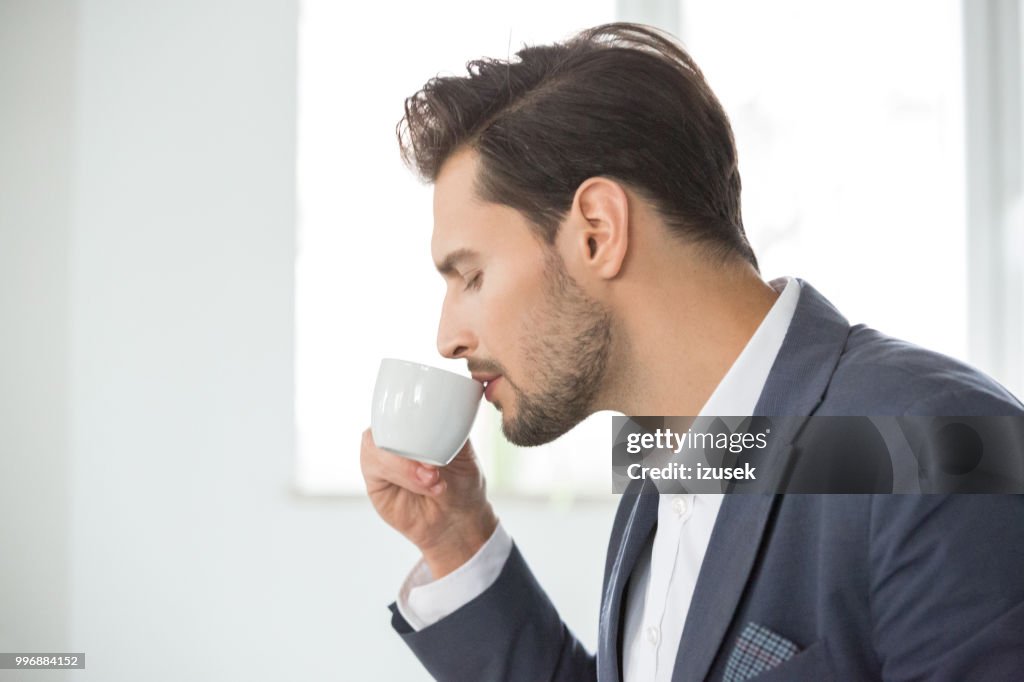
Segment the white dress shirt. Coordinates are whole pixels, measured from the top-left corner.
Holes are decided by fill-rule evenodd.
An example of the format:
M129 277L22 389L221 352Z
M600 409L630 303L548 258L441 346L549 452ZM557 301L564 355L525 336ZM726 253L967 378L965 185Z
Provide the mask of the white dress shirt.
M653 540L641 553L626 592L623 649L623 682L670 682L679 645L700 569L723 498L722 494L662 494L659 500L657 528ZM702 430L701 417L726 416L750 416L753 412L792 319L799 293L799 284L795 279L783 278L770 283L777 290L782 289L782 293L701 410L693 427L696 432Z
M625 682L669 682L699 572L722 501L722 494L682 495L660 495L657 528L652 542L642 551L625 594L625 607L623 665ZM474 599L495 581L511 551L512 539L500 523L491 537L469 561L437 581L421 558L402 585L397 602L400 613L416 631L427 627ZM769 284L781 294L697 416L744 416L752 414L793 317L800 293L799 282L789 277L774 280Z

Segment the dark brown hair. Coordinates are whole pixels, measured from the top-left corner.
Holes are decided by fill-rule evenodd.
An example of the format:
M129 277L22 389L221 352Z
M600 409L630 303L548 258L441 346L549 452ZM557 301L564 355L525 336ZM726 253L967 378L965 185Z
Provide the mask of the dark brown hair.
M673 231L684 238L704 245L710 255L724 261L738 255L757 268L757 262L742 226L737 155L729 120L694 61L674 39L652 27L628 23L612 23L584 30L561 44L525 46L515 54L518 60L478 59L467 63L468 76L434 77L405 102L405 116L396 126L403 160L426 181L434 183L445 161L458 149L469 146L481 156L476 191L483 200L510 206L525 214L548 244L552 243L581 183L592 176L608 176L626 185L650 201Z

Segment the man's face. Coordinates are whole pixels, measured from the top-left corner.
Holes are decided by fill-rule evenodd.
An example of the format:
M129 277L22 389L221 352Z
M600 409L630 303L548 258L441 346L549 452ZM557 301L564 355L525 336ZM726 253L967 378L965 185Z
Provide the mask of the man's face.
M502 428L509 441L519 445L537 445L551 441L569 430L591 413L603 383L611 345L612 319L605 307L587 295L568 274L554 247L544 245L518 210L480 201L474 191L476 153L464 150L447 160L435 184L432 254L447 285L438 334L438 350L446 357L467 359L470 372L487 383L486 396L502 413Z

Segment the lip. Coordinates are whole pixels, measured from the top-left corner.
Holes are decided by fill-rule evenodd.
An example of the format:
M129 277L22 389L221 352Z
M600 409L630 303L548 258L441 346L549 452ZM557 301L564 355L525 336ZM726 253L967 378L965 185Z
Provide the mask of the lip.
M492 397L495 385L501 379L500 375L485 380L484 398L490 402L493 402Z

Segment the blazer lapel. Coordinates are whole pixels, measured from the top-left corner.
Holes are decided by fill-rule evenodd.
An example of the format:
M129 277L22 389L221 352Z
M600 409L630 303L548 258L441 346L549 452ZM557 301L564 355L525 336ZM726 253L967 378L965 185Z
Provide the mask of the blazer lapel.
M737 493L725 495L698 578L681 639L672 678L674 682L704 679L708 674L738 606L761 546L764 534L778 497L774 495ZM755 409L755 416L809 417L821 402L850 332L849 323L825 298L806 282L800 281L801 293L794 316ZM790 445L804 420L795 420L783 437L775 439L763 457L788 458L792 449Z
M800 279L801 292L793 318L755 409L755 415L772 416L810 416L822 399L837 365L850 332L849 322L834 306L809 284Z
M624 518L618 550L611 562L602 602L600 618L600 640L597 651L598 677L602 682L618 682L621 678L620 652L618 638L621 622L622 602L625 587L640 554L656 525L659 495L645 478L635 489L624 493L619 512ZM618 531L619 521L617 517L613 535Z

